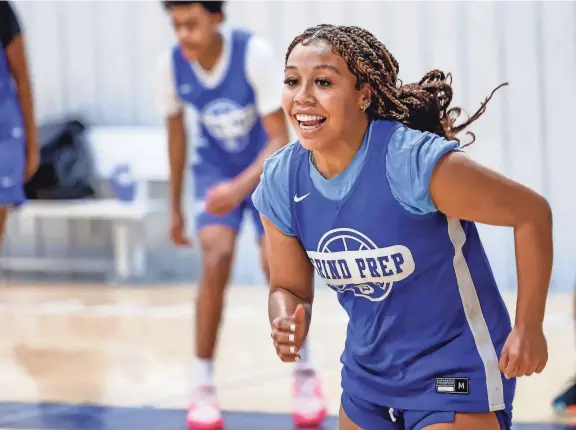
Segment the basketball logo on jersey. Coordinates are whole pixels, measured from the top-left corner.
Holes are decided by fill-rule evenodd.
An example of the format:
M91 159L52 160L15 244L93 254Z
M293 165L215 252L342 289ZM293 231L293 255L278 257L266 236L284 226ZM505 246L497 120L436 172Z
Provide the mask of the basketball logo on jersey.
M209 133L222 147L225 151L234 153L241 151L249 145L249 134L256 121L257 117L256 111L254 105L241 106L233 101L228 99L217 99L206 106L200 114L200 119Z
M321 237L316 251L307 251L308 256L320 276L325 280L329 287L340 293L351 290L355 296L362 297L375 302L382 301L390 294L393 284L406 278L414 272L415 264L411 251L403 245L395 245L380 249L372 240L362 233L348 228L332 229Z

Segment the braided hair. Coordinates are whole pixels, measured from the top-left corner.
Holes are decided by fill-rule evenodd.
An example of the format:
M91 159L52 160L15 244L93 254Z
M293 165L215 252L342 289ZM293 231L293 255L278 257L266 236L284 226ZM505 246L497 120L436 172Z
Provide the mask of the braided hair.
M485 112L487 104L498 89L508 84L504 83L495 88L474 114L463 122L457 125L455 123L462 113L462 109L458 107L449 108L452 98L451 75L438 70L429 71L418 83L403 84L398 78L399 64L383 43L367 30L354 26L339 26L323 24L308 29L294 39L287 49L285 63L296 44L308 45L318 39L326 40L334 51L344 59L350 71L356 78L356 86L359 91L364 84L368 84L372 91L371 103L366 111L371 119L386 119L398 121L411 128L436 134L450 140L460 141L456 136ZM475 138L474 133L468 132L472 139L466 146L474 142Z

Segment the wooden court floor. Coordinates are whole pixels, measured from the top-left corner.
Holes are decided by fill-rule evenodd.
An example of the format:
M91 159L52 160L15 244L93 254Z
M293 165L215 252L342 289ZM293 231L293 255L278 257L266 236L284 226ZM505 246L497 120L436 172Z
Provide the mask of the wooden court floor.
M0 429L15 428L65 430L69 428L110 430L133 427L120 419L118 426L78 424L72 427L37 418L43 415L57 416L59 409L83 405L94 412L114 407L118 418L126 411L139 411L141 420L156 409L182 417L189 398L192 383L191 358L193 339L193 304L195 291L193 287L156 286L117 287L106 285L8 284L0 288ZM244 413L261 414L279 418L264 427L237 424L228 428L280 430L289 420L292 366L279 362L270 341L267 317L267 292L264 286L233 286L229 290L224 324L220 339L215 371L221 405L235 423L240 423ZM552 294L549 299L545 327L550 353L550 362L542 374L518 381L513 421L522 428L523 423L546 424L543 428L554 428L545 423L569 426L576 419L555 416L550 406L551 400L576 372L576 351L569 294ZM336 415L340 396L340 356L345 334L346 316L339 306L334 293L326 288L318 288L310 337L312 359L321 376L331 415ZM513 312L515 297L508 293L504 298ZM168 429L185 427L168 425L148 427Z

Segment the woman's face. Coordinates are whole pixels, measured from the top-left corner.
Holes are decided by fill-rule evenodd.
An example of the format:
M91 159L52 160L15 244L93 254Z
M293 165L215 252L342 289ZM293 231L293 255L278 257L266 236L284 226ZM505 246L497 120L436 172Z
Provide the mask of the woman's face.
M306 46L299 44L294 47L287 60L285 71L285 83L282 102L283 108L298 136L301 145L309 150L319 150L345 138L349 131L356 126L365 127L366 114L361 109L371 98L368 88L356 89L356 77L350 72L344 59L335 53L326 41L319 39Z

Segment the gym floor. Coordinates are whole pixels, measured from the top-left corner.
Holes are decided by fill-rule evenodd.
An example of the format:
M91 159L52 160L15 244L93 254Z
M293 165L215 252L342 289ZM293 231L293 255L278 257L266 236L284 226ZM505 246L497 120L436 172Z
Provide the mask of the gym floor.
M185 411L192 387L191 362L193 339L193 315L194 287L164 286L114 286L99 284L38 284L13 283L0 289L0 370L2 385L0 392L0 429L53 430L168 430L185 429ZM216 381L227 430L280 430L294 428L290 417L292 378L292 366L278 361L270 341L266 309L267 295L265 287L236 285L230 288L216 363ZM541 374L518 380L514 414L514 430L544 430L576 428L576 417L556 416L550 405L552 400L565 386L574 373L574 336L571 311L571 299L569 293L554 293L549 298L545 327L550 353L549 365ZM331 416L321 427L326 430L336 429L336 418L340 395L340 355L343 345L347 319L331 289L317 288L314 317L310 338L312 360L321 376ZM505 294L505 300L513 313L515 295Z

